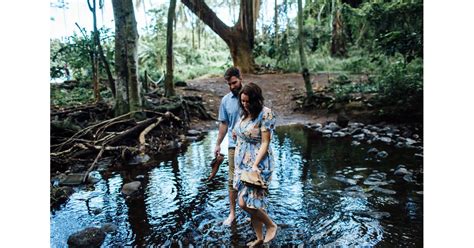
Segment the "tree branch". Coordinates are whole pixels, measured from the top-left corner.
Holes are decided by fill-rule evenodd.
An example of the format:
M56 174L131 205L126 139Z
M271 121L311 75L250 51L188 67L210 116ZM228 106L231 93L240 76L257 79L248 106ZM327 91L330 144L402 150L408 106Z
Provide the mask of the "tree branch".
M224 23L220 20L212 9L210 9L208 5L202 0L180 0L185 5L197 16L217 34L227 42L228 37L230 32L231 32L231 28Z

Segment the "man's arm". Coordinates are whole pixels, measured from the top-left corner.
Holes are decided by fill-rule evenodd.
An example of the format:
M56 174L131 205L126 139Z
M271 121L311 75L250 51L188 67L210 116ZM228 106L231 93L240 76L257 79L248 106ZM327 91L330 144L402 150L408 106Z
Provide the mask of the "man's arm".
M216 156L220 153L220 146L224 138L227 133L228 125L226 122L221 121L219 125L219 129L216 146L214 150L215 157Z

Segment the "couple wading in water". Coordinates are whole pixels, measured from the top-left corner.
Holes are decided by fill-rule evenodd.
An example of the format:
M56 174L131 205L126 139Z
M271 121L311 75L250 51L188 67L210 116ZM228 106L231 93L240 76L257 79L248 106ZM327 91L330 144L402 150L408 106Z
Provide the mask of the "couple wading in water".
M230 225L234 222L236 216L235 212L236 204L250 215L251 224L256 234L256 240L246 244L251 247L270 242L276 237L277 226L266 211L268 202L268 186L271 180L274 164L273 155L270 143L275 125L276 118L272 110L264 106L264 99L261 88L256 84L252 83L242 84L242 76L240 70L236 67L231 67L225 72L224 77L231 91L223 97L220 105L218 118L219 122L219 129L216 146L214 152L216 156L220 153L220 146L225 136L228 136L228 158L229 168L228 183L230 206L230 214L223 224Z

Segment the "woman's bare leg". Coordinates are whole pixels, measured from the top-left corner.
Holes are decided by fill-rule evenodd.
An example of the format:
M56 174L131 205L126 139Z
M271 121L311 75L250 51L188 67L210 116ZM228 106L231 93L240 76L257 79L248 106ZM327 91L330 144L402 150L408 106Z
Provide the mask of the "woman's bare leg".
M277 226L271 219L266 212L261 209L254 209L247 207L245 202L243 199L243 195L245 194L246 188L240 195L239 193L238 202L240 207L251 215L252 224L253 226L255 221L260 222L260 228L262 224L265 224L267 231L265 237L264 242L268 242L270 241L276 236ZM257 239L261 239L260 238L257 233L257 238ZM254 225L254 227L255 231L257 232L257 230ZM261 233L262 233L263 236L263 230Z

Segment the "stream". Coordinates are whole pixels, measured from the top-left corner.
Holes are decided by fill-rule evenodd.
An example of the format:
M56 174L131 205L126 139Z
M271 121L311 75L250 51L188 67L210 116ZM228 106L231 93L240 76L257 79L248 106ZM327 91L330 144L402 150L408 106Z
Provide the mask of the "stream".
M271 144L274 152L275 168L269 190L269 214L279 227L277 235L271 246L295 246L303 244L310 247L326 246L403 247L423 247L423 159L415 156L412 148L397 148L380 142L369 144L352 145L350 137L338 138L326 138L301 125L278 126ZM115 232L108 233L102 247L126 247L171 246L218 247L243 246L255 238L248 216L237 205L237 221L229 228L221 224L228 214L227 159L223 162L218 173L210 183L205 181L211 170L209 163L212 159L218 130L211 130L203 140L191 143L180 152L153 161L153 166L141 167L119 171L104 170L95 173L100 180L96 184L77 187L67 202L50 213L50 241L52 247L67 247L67 240L70 235L87 227L99 227L107 223L115 227ZM123 184L137 180L142 182L142 197L127 199L120 193ZM388 152L388 157L378 160L367 152L373 147ZM394 173L401 164L411 173L409 177L402 177ZM227 154L226 139L222 146L222 153Z

